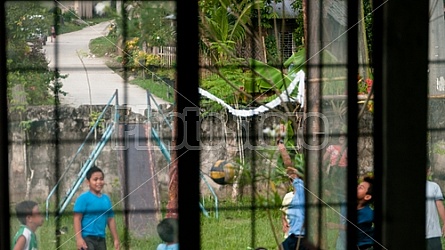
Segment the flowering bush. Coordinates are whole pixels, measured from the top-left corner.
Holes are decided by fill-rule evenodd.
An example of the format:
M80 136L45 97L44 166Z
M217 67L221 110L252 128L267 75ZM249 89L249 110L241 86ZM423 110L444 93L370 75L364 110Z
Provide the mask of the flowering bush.
M367 78L364 82L363 78L359 77L358 82L358 94L366 95L370 94L372 88L373 82L373 80L369 78ZM368 111L373 112L374 108L373 104L373 100L368 100L367 105L367 107Z
M125 53L127 54L128 62L127 60L126 65L131 71L135 71L144 68L152 66L160 66L161 64L161 58L159 55L155 55L151 54L145 52L138 46L139 38L134 38L126 42Z
M364 81L363 78L360 77L358 80L358 94L369 94L371 90L373 84L373 80L369 78Z

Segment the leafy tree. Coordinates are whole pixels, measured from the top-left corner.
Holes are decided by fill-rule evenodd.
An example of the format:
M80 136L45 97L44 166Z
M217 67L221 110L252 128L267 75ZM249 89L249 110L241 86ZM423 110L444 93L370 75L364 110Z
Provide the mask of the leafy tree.
M175 44L176 33L175 32L175 27L172 26L170 21L166 17L174 12L174 3L169 1L127 1L125 4L125 9L128 10L125 17L116 15L115 18L117 25L117 31L116 32L118 36L122 36L125 30L125 36L129 38L138 37L140 45L145 43L149 46L166 46Z
M292 7L298 14L296 19L297 27L294 32L295 38L295 44L298 49L303 48L305 44L304 37L304 20L303 5L302 0L297 0L293 2Z
M228 61L236 57L236 45L240 44L245 40L247 36L255 40L257 44L261 44L258 35L261 31L253 31L262 25L261 18L268 17L265 13L267 8L265 2L259 1L255 2L250 0L239 1L227 0L209 0L207 1L200 1L199 5L200 9L200 26L201 46L203 54L208 55L217 63ZM261 16L260 21L255 21L257 15ZM263 16L257 13L263 13Z
M27 104L32 105L53 104L58 102L57 97L54 101L54 96L65 93L61 89L61 84L57 77L64 77L57 74L49 69L45 56L39 51L28 44L26 40L37 29L42 29L42 32L48 26L52 19L50 14L47 9L38 4L39 2L28 1L18 2L12 2L8 1L5 6L7 15L6 16L7 61L8 77L8 100L10 104ZM12 93L17 86L24 92L22 93ZM16 96L20 96L21 101L15 100ZM22 103L25 99L26 103Z

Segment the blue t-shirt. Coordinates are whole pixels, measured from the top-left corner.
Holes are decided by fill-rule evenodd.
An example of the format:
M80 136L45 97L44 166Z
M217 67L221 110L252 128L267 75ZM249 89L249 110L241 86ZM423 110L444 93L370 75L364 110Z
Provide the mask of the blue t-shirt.
M295 192L293 197L289 205L287 213L289 220L289 235L292 234L297 235L301 235L301 236L305 234L304 226L305 214L305 190L303 181L296 177L293 181L293 185Z
M110 198L105 194L101 194L101 196L98 196L88 191L80 195L76 201L74 207L74 213L81 213L82 215L81 225L82 233L82 237L91 236L100 237L105 238L105 231L107 223L109 218L114 217L114 213L112 209L112 204Z
M371 244L374 244L373 237L374 228L373 225L373 216L374 212L373 211L369 206L368 204L361 209L357 210L357 225L359 229L358 231L357 229L357 245L360 246Z
M165 244L166 243L162 243L160 244L159 244L156 250L179 250L179 244L177 243L169 245Z

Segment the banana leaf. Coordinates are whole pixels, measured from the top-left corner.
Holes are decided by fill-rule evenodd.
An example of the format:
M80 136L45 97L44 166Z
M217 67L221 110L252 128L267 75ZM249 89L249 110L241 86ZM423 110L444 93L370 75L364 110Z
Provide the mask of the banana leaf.
M284 74L278 69L262 62L254 59L250 59L249 61L252 71L255 72L255 80L250 81L246 81L244 85L246 91L250 93L260 93L276 89L283 91L291 83L291 79L285 74Z
M288 73L290 75L294 73L296 73L303 69L304 70L305 70L306 62L306 52L304 48L303 48L298 51L293 53L292 56L287 59L283 64L283 66L287 68L291 66Z

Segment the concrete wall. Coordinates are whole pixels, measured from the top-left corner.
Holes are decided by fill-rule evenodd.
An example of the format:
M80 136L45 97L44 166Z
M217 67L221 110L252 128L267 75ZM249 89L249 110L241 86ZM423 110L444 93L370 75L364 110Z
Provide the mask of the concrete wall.
M83 163L88 157L94 146L94 141L89 141L80 152L77 160L67 169L74 156L84 142L89 130L90 123L89 106L82 106L78 108L60 107L57 111L51 106L46 107L31 107L22 113L11 113L9 124L10 157L9 158L11 202L22 200L27 197L43 202L62 175L66 170L68 178L59 184L62 190L67 190L75 180ZM217 114L206 115L201 122L201 168L203 176L201 190L204 195L211 195L210 188L222 199L233 194L232 185L221 186L212 181L208 176L211 167L218 160L224 160L236 163L240 161L243 154L246 165L250 165L255 158L255 167L259 174L266 173L275 166L278 155L275 149L275 139L268 137L262 133L263 129L279 123L282 117L271 113L253 118L244 118L240 120L223 111ZM123 163L121 147L117 147L117 138L113 137L105 146L96 163L106 174L106 185L104 192L118 196L122 194L123 183L119 171L119 162ZM372 114L366 113L360 124L361 132L368 135L359 138L359 166L362 173L372 171L373 164L372 155ZM153 176L158 180L161 201L166 201L168 186L168 176L169 164L160 150L156 142L152 141L151 148L155 162L155 172ZM171 129L163 122L160 113L153 112L152 126L158 131L160 137L168 149L171 139ZM126 115L122 114L121 123L142 123L146 122L146 117L138 114L130 113ZM341 117L329 110L329 104L325 103L326 116L331 125L338 124ZM243 131L244 150L241 150L237 136L241 136L237 131ZM94 106L93 110L97 112L102 111L103 106ZM329 135L328 144L334 143L336 139ZM105 116L105 121L111 120L111 111ZM248 140L253 140L255 145L248 145ZM85 190L87 185L82 185L81 190ZM23 125L28 125L28 129L22 129ZM61 191L60 198L65 195ZM99 133L97 140L101 139Z

